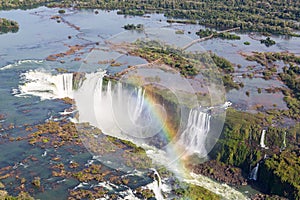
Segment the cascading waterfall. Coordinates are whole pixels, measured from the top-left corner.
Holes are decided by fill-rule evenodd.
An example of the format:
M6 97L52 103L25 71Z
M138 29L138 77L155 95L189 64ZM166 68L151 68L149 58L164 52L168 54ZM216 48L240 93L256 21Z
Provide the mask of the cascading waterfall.
M73 75L72 73L69 73L65 74L60 74L56 76L57 80L58 84L55 84L57 88L57 93L58 91L59 96L69 97L73 97Z
M200 155L200 157L206 156L207 152L205 146L205 141L207 137L207 135L210 129L210 115L206 113L200 111L196 109L192 109L189 114L187 127L180 137L179 141L186 147L187 147L189 153L196 153Z
M283 143L283 147L286 148L286 132L284 132L284 138Z
M118 104L121 105L123 103L122 92L123 89L122 84L121 82L116 83L118 84L117 87L117 92L118 100Z
M32 95L39 96L43 99L61 98L68 97L76 99L76 105L79 112L79 122L88 122L92 125L101 129L104 133L124 139L130 139L127 135L121 134L124 133L134 134L134 138L145 138L150 137L152 133L158 133L162 128L162 124L154 115L158 114L153 112L154 109L145 104L146 94L146 90L142 88L126 88L119 82L114 86L110 80L106 85L106 89L103 89L103 78L106 72L100 72L85 74L85 78L78 90L73 91L73 73L68 73L53 75L39 71L29 71L23 75L26 84L20 86L20 91L25 95ZM210 129L210 115L198 109L191 109L187 121L187 125L184 131L179 136L179 143L191 153L196 153L202 156L206 156L205 141Z
M139 145L139 141L134 139L142 132L149 131L155 132L161 128L154 119L147 121L151 116L151 109L147 109L149 102L146 102L147 95L145 90L141 88L128 88L120 82L114 85L109 80L105 90L103 79L105 72L86 73L78 89L74 91L72 87L73 83L73 77L72 73L53 75L44 72L34 71L29 71L24 74L25 79L25 83L20 86L21 95L33 95L41 97L41 99L48 99L68 97L76 99L76 107L79 113L79 119L75 122L88 122L92 125L97 127L102 130L105 134L109 134L116 137L129 140ZM200 156L208 154L205 148L205 143L210 127L210 115L205 112L198 109L190 109L186 127L182 133L177 136L180 143L187 148L190 153L198 153ZM150 148L155 150L155 147L142 144L144 147L149 148L146 152L148 156L160 163L168 165L170 156L166 151L157 149L156 150L162 153L151 156ZM154 182L146 185L153 190L157 199L163 199L162 190L165 191L160 176L155 170L155 178ZM212 189L215 193L222 189L222 192L217 193L221 195L225 192L229 191L228 195L243 196L243 195L227 186L225 190L223 185L214 182L206 185L206 189ZM212 180L199 181L194 179L188 180L198 184L202 184ZM122 134L125 132L130 133L138 132L132 137ZM147 123L148 129L140 125L141 122ZM219 108L225 109L230 105L227 103ZM253 178L257 177L258 164L256 169Z
M153 191L154 195L155 193L155 198L158 200L163 200L164 198L162 194L162 183L161 178L159 174L156 169L152 168L150 169L154 171L154 182L151 183L147 185L147 188Z
M256 181L258 177L258 175L259 163L257 163L257 164L251 171L249 177L250 180L252 180Z
M286 147L286 132L284 132L283 137L283 141L282 145L280 149L281 151L285 149Z
M20 92L19 96L25 96L30 95L39 96L42 100L47 99L62 98L66 97L73 98L73 73L69 73L54 75L49 74L44 72L36 71L29 71L29 72L22 74L21 78L24 83L24 84L19 86L19 92Z
M90 122L90 124L99 128L105 133L117 137L130 140L129 136L133 138L146 138L152 132L157 133L161 128L158 120L154 120L154 113L150 111L145 104L145 90L142 88L134 88L130 89L125 87L119 82L113 85L111 81L108 81L105 90L103 87L103 82L104 72L98 72L91 74L86 74L86 79L75 93L76 105L79 112L79 122ZM138 141L132 141L136 143Z
M145 90L141 89L143 88L138 88L137 95L137 99L136 103L135 108L132 119L135 123L137 120L141 115L143 108L144 102Z
M91 103L90 108L86 109L82 107L76 103L77 107L79 111L79 121L82 122L86 121L91 123L91 117L94 121L93 125L101 129L104 133L114 135L112 136L121 137L121 131L114 117L114 110L112 109L113 101L115 97L113 93L111 80L107 82L106 90L103 90L103 78L105 73L99 72L91 76L96 76L96 78L92 77L91 78L93 81L86 80L76 94L76 101L83 99L88 99L89 96L84 92L91 88L95 87L95 81L96 83L96 87L94 91L91 91L91 97L93 97ZM93 112L92 116L90 115L85 118L81 118L81 113L89 113ZM119 111L118 114L122 114Z
M266 130L263 130L261 135L260 144L261 148L268 149L268 147L266 147L265 142L264 144L265 138Z

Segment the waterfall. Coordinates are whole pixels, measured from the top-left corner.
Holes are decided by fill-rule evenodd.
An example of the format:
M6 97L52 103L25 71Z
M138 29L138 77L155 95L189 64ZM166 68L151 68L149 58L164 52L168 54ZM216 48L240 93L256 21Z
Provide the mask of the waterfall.
M133 122L136 122L137 120L141 115L143 108L144 102L145 90L144 90L141 88L139 88L137 94L137 99L135 104L135 108L132 118Z
M56 85L57 89L57 95L60 97L73 97L73 74L71 73L67 73L65 74L61 74L54 76L54 79L57 79L54 84Z
M154 181L146 186L148 187L147 188L153 191L154 195L155 193L155 198L158 200L163 200L164 198L162 194L162 185L161 178L159 174L156 169L152 168L150 169L154 171Z
M284 132L283 146L283 148L286 148L286 132Z
M103 78L106 72L86 73L84 78L78 89L75 92L72 87L73 83L73 74L69 73L56 75L37 71L30 71L23 74L24 81L20 86L21 95L33 95L41 97L41 99L48 99L68 97L76 99L76 107L79 113L79 117L77 122L89 122L90 124L99 128L105 133L123 139L127 139L138 145L142 143L136 139L138 134L145 131L154 132L158 129L156 122L152 122L147 121L151 113L145 109L149 104L145 90L141 88L127 88L119 82L115 85L109 81L105 90ZM179 137L179 141L191 153L196 152L202 156L208 154L205 145L206 139L210 129L210 115L205 112L198 109L191 109L186 117L186 127ZM217 193L222 196L226 197L230 195L237 197L244 197L240 193L223 184L216 183L209 179L200 175L193 175L191 180L185 181L202 186ZM146 144L139 145L145 148L148 156L153 152L151 158L158 163L173 167L178 163L172 161L177 155L174 149L170 148L171 153L164 149L160 149ZM154 168L154 181L146 186L154 191L157 200L163 199L162 191L166 191L165 187L158 172ZM255 171L253 171L253 178L257 178L258 164ZM146 129L138 124L142 122L147 123ZM179 167L175 167L173 171L180 173L180 163ZM130 190L128 198L133 198L134 196ZM230 103L226 103L222 108L227 108ZM129 134L124 136L124 132ZM95 158L100 155L95 154ZM141 142L147 142L147 139ZM243 198L234 198L238 200Z
M112 102L112 88L111 81L108 81L107 89L106 94L110 102Z
M73 90L73 73L67 73L55 75L41 71L28 71L22 75L24 83L18 87L21 92L20 96L24 95L33 95L41 97L41 99L49 99L69 97L75 99L76 103L76 107L79 113L78 122L88 122L92 125L97 127L107 134L132 141L139 144L138 139L142 139L140 142L147 142L146 138L152 137L162 131L165 121L168 117L163 105L156 103L149 103L148 95L145 89L141 87L126 87L120 82L114 84L115 82L108 81L105 88L103 80L105 72L86 73L84 78L81 83L79 88ZM178 137L178 144L186 149L189 154L198 153L201 157L206 156L207 152L205 145L207 135L210 129L210 115L205 112L195 108L190 110L187 118L185 121L187 125L183 129L182 133ZM220 108L228 107L230 103L226 102L225 104L220 106Z
M139 138L147 138L153 133L158 133L162 126L154 120L154 112L144 102L146 93L143 88L139 88L125 87L119 82L115 84L109 80L104 90L103 82L104 72L98 72L96 73L86 74L85 80L79 89L74 93L77 109L79 112L79 122L90 122L90 124L97 127L107 134L127 140Z
M118 104L121 105L123 103L122 92L123 89L122 84L121 82L116 83L118 84L117 87L118 87L117 90L117 94Z
M111 135L116 134L115 136L120 136L120 130L115 122L114 115L114 111L112 108L114 96L112 86L112 82L108 81L106 89L103 88L103 78L106 72L95 72L97 73L86 74L86 79L83 83L81 87L75 93L75 97L77 109L79 112L79 122L90 122L90 124L97 127L103 131L103 132L111 134Z
M261 135L260 144L261 148L269 149L267 148L269 147L266 147L264 142L265 140L265 138L266 130L263 130Z
M286 147L286 132L284 132L283 136L283 140L282 145L280 149L280 151L284 150Z
M258 175L259 163L257 163L257 164L251 171L249 175L249 179L251 180L255 180L256 181L258 177Z
M191 109L189 114L187 126L186 128L180 137L179 142L187 148L189 154L190 153L195 153L199 154L199 156L203 157L207 155L207 152L205 146L205 141L208 133L210 129L210 115L207 114L196 109Z
M40 71L33 71L31 70L21 75L21 79L24 84L20 85L19 88L20 94L16 96L26 96L30 95L37 96L41 98L41 100L49 99L62 98L66 97L73 98L73 73L69 73L54 75Z
M97 81L95 90L94 94L94 98L98 99L101 103L102 95L102 89L103 81L102 77L103 76L99 77Z

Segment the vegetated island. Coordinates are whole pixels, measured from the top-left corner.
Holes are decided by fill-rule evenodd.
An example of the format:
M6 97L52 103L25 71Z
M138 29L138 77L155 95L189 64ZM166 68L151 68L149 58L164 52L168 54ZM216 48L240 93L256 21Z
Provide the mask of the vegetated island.
M10 32L15 33L19 30L19 26L17 22L15 21L4 18L0 18L0 34L6 33Z
M239 40L241 39L240 36L233 34L231 34L227 32L220 32L220 33L216 31L214 31L210 29L200 29L196 34L201 38L207 37L213 35L212 37L216 37L224 39L233 40Z
M126 30L139 30L137 31L141 30L140 31L144 29L144 28L143 24L138 24L136 25L132 24L126 24L126 26L125 24L123 28Z
M269 38L271 37L268 37L265 39L260 40L261 43L268 47L276 44L277 43L273 40Z

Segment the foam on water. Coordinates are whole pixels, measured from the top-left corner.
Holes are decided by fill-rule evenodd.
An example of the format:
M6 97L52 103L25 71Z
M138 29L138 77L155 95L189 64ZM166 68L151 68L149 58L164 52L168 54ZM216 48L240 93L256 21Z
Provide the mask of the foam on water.
M41 64L45 61L41 60L21 60L19 61L18 61L12 64L9 64L0 68L1 71L4 70L12 69L17 67L23 64Z
M191 178L186 178L184 181L188 183L200 186L209 190L216 194L220 195L223 199L234 200L247 200L250 198L245 197L242 193L232 188L226 184L223 184L217 183L209 178L202 175L197 174L193 173L190 173Z
M21 81L25 84L19 85L19 92L21 93L16 96L37 96L41 98L41 100L49 99L62 98L66 97L73 98L73 74L71 73L67 73L63 74L53 75L49 73L41 71L29 70L31 71L26 72L21 75Z

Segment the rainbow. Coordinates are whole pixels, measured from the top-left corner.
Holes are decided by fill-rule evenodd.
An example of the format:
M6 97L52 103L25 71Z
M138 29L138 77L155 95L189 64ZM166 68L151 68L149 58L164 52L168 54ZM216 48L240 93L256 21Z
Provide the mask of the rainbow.
M181 177L182 176L188 175L186 173L185 165L186 157L186 148L181 145L178 141L178 131L175 127L172 121L168 115L169 114L164 113L158 106L154 106L160 104L157 99L153 93L153 87L148 86L144 88L146 90L144 98L144 103L151 111L152 116L159 122L160 122L161 131L169 142L166 148L167 148L168 153L171 154L169 158L173 157L172 158L168 164L168 165L172 165L176 162L176 166L180 168L178 172L179 172Z

